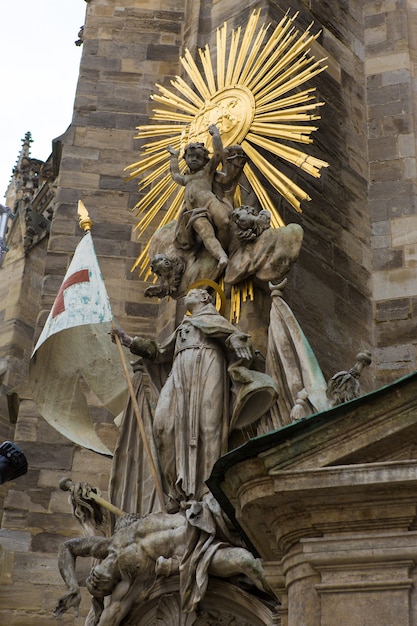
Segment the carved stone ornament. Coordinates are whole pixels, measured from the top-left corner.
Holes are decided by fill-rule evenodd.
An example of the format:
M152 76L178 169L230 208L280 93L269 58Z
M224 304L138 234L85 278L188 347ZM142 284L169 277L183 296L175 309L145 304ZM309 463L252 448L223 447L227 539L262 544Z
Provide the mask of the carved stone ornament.
M216 580L211 580L204 599L197 610L185 615L181 610L181 599L179 593L174 589L179 580L174 577L167 580L164 589L160 584L156 584L149 600L141 605L134 608L129 617L123 622L123 626L266 626L279 626L278 604L265 602L239 589L234 585L224 581Z

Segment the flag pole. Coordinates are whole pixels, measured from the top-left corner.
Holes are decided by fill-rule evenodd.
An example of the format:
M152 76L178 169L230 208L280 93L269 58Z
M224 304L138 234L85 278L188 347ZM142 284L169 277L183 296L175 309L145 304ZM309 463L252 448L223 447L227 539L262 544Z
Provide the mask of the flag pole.
M129 391L131 401L138 425L144 448L145 453L154 482L160 506L163 512L166 512L165 500L160 476L148 442L143 421L137 401L135 392L132 384L119 336L114 335L116 346L117 346L122 367L126 380ZM93 223L83 202L79 199L78 204L79 226L86 232L90 231Z

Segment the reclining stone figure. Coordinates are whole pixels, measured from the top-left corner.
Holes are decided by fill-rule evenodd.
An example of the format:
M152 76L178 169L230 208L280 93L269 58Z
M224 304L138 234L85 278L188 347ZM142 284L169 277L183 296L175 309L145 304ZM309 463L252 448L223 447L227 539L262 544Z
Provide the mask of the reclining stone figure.
M219 539L215 534L213 518L204 503L188 503L189 509L174 514L155 513L139 518L134 514L121 517L112 537L108 538L95 536L70 539L61 546L59 554L59 569L68 589L67 593L60 598L54 612L56 618L72 607L77 615L81 598L80 589L75 572L76 558L81 557L93 557L102 561L92 568L86 580L86 585L92 596L94 615L92 623L87 617L87 623L96 626L118 626L134 604L145 601L158 576L180 575L180 592L183 613L192 613L204 595L207 587L209 574L226 579L240 574L245 576L260 590L270 594L270 589L266 580L261 560L254 557L246 548L233 546Z

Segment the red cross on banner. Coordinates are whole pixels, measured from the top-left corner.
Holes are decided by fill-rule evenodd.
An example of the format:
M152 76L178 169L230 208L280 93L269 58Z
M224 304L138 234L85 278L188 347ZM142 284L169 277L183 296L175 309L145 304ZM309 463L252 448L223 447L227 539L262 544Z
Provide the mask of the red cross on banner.
M90 233L87 233L78 245L43 330L35 347L34 352L51 336L64 330L85 324L100 324L106 322L111 322L113 318L110 304L98 263Z
M52 309L52 318L54 318L65 311L64 293L67 288L73 285L85 282L89 282L89 269L83 269L76 272L63 281Z

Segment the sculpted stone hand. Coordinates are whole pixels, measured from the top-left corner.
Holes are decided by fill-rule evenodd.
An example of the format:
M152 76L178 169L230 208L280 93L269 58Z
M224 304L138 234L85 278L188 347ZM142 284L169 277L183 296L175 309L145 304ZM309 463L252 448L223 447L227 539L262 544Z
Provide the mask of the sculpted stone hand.
M252 360L253 356L253 350L250 341L249 335L245 335L242 333L237 333L231 335L228 340L228 345L234 352L239 359L243 359L248 361Z
M131 348L130 347L132 343L132 337L131 337L120 328L116 327L118 328L113 328L110 332L111 337L114 344L116 342L115 337L118 336L122 345L126 347Z
M212 137L220 137L220 133L219 130L216 125L213 124L209 126L209 132Z
M178 157L179 153L178 151L173 148L173 146L169 145L167 148L167 150L171 156Z
M74 608L74 613L75 617L78 617L79 607L81 600L81 596L79 588L71 589L59 599L56 607L54 611L54 617L59 617L71 608Z

